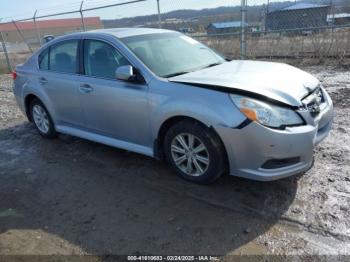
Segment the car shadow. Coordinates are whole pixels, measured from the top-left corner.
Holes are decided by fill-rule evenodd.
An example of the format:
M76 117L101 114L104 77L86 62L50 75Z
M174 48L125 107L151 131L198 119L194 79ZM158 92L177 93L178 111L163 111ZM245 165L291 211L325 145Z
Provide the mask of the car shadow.
M215 185L203 186L190 183L179 178L163 163L147 157L69 136L63 135L54 140L43 139L36 132L31 124L25 123L13 127L0 130L0 240L8 232L19 232L25 230L39 230L46 233L45 240L40 249L26 250L26 241L34 243L39 240L26 237L20 248L11 252L22 254L27 252L38 253L53 250L58 253L57 243L49 238L57 237L91 254L207 254L224 255L245 246L275 225L294 200L297 188L297 177L271 182L258 182L224 175ZM7 243L9 251L13 244Z

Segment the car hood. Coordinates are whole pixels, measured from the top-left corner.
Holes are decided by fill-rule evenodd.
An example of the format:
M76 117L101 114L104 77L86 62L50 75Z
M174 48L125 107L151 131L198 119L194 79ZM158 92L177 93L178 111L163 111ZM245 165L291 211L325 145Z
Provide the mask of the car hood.
M292 66L285 64L271 62L249 61L238 60L224 63L220 65L208 68L174 77L169 78L169 81L196 85L217 90L221 90L233 93L243 91L243 92L252 93L272 99L293 106L302 106L301 100L319 86L319 81L310 74Z

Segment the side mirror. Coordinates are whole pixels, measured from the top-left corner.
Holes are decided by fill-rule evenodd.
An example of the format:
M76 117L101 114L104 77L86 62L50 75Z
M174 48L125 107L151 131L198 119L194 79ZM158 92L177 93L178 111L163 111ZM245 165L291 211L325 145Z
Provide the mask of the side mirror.
M134 73L134 69L133 67L129 65L124 65L126 66L121 66L116 69L115 75L117 79L124 81L132 81L136 78L136 74Z

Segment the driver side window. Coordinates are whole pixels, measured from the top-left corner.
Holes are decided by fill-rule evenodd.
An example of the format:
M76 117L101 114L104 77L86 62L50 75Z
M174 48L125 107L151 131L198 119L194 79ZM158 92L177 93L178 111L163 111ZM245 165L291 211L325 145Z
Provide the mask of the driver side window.
M125 65L131 65L115 48L108 44L104 42L96 40L84 40L84 63L85 75L90 76L111 79L115 79L115 72L118 67Z

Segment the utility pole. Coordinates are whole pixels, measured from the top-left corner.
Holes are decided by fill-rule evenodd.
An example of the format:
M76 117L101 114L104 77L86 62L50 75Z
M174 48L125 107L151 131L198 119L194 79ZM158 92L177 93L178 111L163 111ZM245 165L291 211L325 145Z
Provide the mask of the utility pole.
M240 48L240 57L241 59L245 59L246 53L246 45L245 32L246 10L247 12L246 4L246 0L241 0L241 31Z
M158 14L158 24L159 28L162 28L161 14L160 11L160 0L157 0L157 4Z

